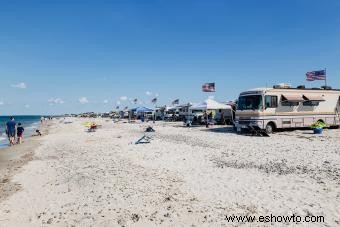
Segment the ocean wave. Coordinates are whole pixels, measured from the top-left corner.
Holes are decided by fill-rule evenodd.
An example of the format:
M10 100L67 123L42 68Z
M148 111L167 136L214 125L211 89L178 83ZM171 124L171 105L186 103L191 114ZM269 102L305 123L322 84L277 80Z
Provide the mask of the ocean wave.
M4 141L7 140L7 137L5 137L1 136L0 139L0 141Z

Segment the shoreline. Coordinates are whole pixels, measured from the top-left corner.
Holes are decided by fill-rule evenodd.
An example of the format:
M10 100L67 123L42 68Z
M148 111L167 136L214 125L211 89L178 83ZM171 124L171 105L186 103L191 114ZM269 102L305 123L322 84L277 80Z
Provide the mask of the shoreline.
M43 133L41 137L31 135L31 136L24 138L24 142L11 147L4 147L0 148L0 203L4 201L9 197L15 193L21 190L21 185L12 181L12 178L21 171L24 166L31 161L34 160L34 155L36 150L40 147L41 143L41 139L48 134L49 128L51 125L48 121L45 125L41 125L37 128Z
M24 135L25 138L29 138L33 135L35 134L35 130L40 128L41 122L40 115L13 115L14 119L15 119L17 124L21 123L25 130ZM0 119L1 126L0 128L0 151L2 150L1 149L8 148L8 140L7 136L5 132L5 125L8 120L9 120L10 116L1 116Z

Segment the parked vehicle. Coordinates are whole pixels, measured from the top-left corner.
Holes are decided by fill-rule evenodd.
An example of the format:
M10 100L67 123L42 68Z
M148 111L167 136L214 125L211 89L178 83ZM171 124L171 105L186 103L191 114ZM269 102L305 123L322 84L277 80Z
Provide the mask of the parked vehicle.
M266 130L268 134L271 133L276 129L298 128L309 127L316 121L324 122L326 124L331 127L339 127L340 123L340 90L328 87L316 88L305 88L301 86L298 88L292 88L288 86L275 86L272 88L260 88L242 92L239 97L236 114L235 125L238 132L239 132L243 129L247 129L249 125L256 126Z

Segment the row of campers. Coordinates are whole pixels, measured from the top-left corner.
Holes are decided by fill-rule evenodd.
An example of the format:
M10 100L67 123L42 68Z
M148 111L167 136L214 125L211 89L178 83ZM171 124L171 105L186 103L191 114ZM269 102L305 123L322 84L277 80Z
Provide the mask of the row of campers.
M340 109L340 89L334 89L325 86L320 88L306 88L303 86L293 88L288 85L277 85L272 88L261 88L249 90L241 93L238 100L235 122L235 126L238 132L239 132L252 126L266 130L267 133L271 133L276 129L299 128L310 127L313 122L318 121L325 123L330 127L338 128L340 124L340 117L339 113Z

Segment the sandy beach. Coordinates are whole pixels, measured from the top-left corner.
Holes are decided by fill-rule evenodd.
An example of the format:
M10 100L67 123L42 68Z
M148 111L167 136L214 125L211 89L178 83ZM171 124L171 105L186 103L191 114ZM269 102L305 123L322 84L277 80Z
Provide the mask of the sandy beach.
M227 127L218 126L208 129L202 127L186 128L180 123L114 123L110 120L100 119L94 120L103 126L95 132L87 133L83 123L89 120L73 118L70 125L56 119L49 127L48 135L28 142L11 150L0 150L3 153L23 151L26 145L26 152L16 156L21 162L10 169L3 167L7 160L1 159L1 189L7 193L1 195L0 206L0 226L286 226L286 224L264 223L249 224L245 223L229 223L226 219L227 215L318 215L326 217L324 223L302 223L298 226L340 226L340 140L340 130L326 130L322 136L315 136L308 130L285 131L274 134L269 138L244 136L235 134ZM135 141L144 135L144 130L150 124L156 131L152 136L151 144L134 145Z

